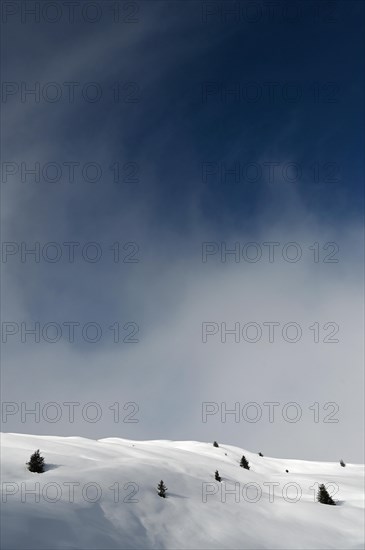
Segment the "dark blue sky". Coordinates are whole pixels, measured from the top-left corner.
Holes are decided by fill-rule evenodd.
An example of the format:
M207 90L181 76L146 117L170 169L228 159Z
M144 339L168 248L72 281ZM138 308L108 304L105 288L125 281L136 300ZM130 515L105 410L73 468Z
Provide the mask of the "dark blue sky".
M240 12L229 15L228 10L235 2L169 2L139 2L135 23L112 23L111 2L103 2L103 17L93 25L76 18L75 24L66 24L65 17L58 23L19 25L19 17L9 16L4 31L4 42L19 31L17 45L5 51L4 78L10 81L19 79L25 68L28 80L40 78L43 69L43 82L67 82L67 61L78 55L83 43L94 36L95 44L109 33L116 35L102 63L89 61L83 68L79 82L99 82L104 92L99 103L87 103L77 96L74 105L67 109L65 96L60 102L36 105L32 117L44 113L47 117L49 147L61 144L66 155L76 151L92 157L99 155L97 135L113 159L123 155L140 165L140 184L112 190L113 200L105 193L106 211L116 208L129 192L137 201L151 194L152 220L187 231L190 200L198 196L203 217L208 223L241 228L249 220L254 222L261 209L274 204L282 213L287 195L296 192L312 212L327 218L344 219L362 215L363 132L364 26L362 2L297 2L285 4L238 2ZM247 162L260 165L261 175L251 172L251 182L241 175L237 184L230 178L223 186L218 174L202 182L202 163L225 163L229 169L235 162L245 175ZM116 81L136 83L120 93L123 100L118 105L113 101L111 88ZM298 164L302 173L298 177L289 170L289 182L282 178L283 166L289 162ZM274 182L269 182L269 168L262 163L277 163ZM25 129L16 139L17 146L31 138ZM123 35L132 34L132 44L126 48ZM149 176L150 170L157 179L152 189ZM80 206L78 200L74 207L77 216ZM90 136L95 146L90 149ZM135 102L125 103L127 97Z

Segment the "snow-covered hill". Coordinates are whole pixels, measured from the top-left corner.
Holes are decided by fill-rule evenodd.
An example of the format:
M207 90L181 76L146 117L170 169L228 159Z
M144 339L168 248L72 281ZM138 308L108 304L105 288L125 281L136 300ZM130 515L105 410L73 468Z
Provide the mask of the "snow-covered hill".
M76 437L60 437L2 434L2 546L3 550L18 549L232 549L364 549L364 496L363 469L362 465L314 462L271 458L225 444L214 447L212 443L163 441L134 441L111 438L97 441ZM45 458L47 469L43 474L30 473L24 464L37 448ZM315 501L315 495L320 483L326 483L338 506L323 505ZM162 479L168 488L166 500L157 496L156 485ZM243 454L248 460L252 469L246 470L238 465ZM219 470L223 482L215 482L214 471Z

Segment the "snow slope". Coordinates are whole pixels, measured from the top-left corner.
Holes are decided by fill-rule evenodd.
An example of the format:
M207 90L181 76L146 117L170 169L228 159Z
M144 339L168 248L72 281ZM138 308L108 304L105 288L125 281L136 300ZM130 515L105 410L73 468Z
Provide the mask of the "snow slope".
M163 441L134 441L111 438L97 441L76 437L57 437L14 434L2 434L2 549L17 549L199 549L359 549L364 547L364 496L363 469L361 465L315 462L260 457L256 454L233 446L221 444L217 449L211 443ZM39 448L48 468L44 474L30 473L25 466L32 452ZM323 505L315 501L316 483L333 483L328 487L338 506ZM168 487L168 499L157 496L156 485L162 478ZM244 453L251 466L249 471L239 467L239 460ZM223 483L214 482L214 473L218 468Z

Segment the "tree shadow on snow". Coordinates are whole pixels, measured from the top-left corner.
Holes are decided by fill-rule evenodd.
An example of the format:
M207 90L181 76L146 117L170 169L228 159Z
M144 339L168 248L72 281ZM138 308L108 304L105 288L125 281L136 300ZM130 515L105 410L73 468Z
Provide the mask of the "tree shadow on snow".
M60 467L61 467L61 465L53 464L44 464L44 472L51 470L54 470Z
M166 496L167 498L171 497L183 499L188 499L189 497L182 495L181 495L174 493L168 492Z

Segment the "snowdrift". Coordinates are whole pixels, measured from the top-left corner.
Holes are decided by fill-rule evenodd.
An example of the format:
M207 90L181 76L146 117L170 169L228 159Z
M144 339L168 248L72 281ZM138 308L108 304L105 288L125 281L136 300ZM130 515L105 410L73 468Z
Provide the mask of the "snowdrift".
M219 443L218 449L213 444L190 441L135 441L111 438L96 441L77 437L58 437L15 434L1 434L2 454L1 482L2 496L2 549L7 550L38 549L119 550L196 549L292 549L364 549L364 482L363 465L315 462L264 457L240 448ZM43 474L29 473L25 463L37 448L45 458L46 470ZM337 506L322 505L316 501L317 486L325 483ZM156 487L161 478L168 487L166 499L158 497ZM243 454L250 463L250 471L238 465ZM217 469L222 479L221 483L215 481L214 474Z

